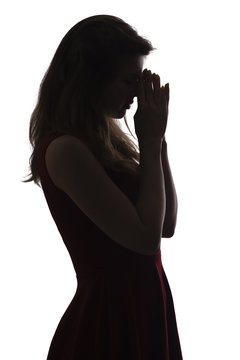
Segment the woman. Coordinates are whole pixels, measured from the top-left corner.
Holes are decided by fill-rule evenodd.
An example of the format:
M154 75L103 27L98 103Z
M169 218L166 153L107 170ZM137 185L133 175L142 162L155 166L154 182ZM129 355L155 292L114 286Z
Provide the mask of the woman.
M160 245L161 237L173 237L177 215L177 198L167 156L167 145L164 137L167 124L169 93L168 84L161 87L159 76L146 69L142 71L144 58L154 49L148 40L138 35L132 27L117 17L106 15L99 15L84 19L71 28L61 42L41 83L37 104L31 116L29 135L33 150L30 160L31 176L29 180L41 185L52 216L72 259L78 282L75 295L59 322L49 349L47 360L119 360L139 360L182 359L173 302L170 288L162 265ZM137 96L138 106L134 119L139 146L137 151L135 145L120 128L116 120L125 117L126 110L134 100Z

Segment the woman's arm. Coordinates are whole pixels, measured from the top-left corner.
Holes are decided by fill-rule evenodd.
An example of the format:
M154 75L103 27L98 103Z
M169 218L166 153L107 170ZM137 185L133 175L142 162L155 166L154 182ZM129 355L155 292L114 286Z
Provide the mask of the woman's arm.
M164 175L165 188L166 196L166 209L165 216L162 233L162 237L168 238L173 236L174 234L177 218L177 213L178 205L177 196L173 180L169 163L168 159L167 148L167 144L164 136L162 144L161 158Z

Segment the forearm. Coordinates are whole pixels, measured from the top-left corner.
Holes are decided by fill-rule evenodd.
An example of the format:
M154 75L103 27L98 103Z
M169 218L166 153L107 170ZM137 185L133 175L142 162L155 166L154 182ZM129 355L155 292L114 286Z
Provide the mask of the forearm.
M164 178L166 198L166 209L163 227L162 237L169 237L173 236L175 229L177 218L178 203L176 191L169 163L167 151L167 144L164 137L161 152L161 160L164 174Z
M140 144L140 166L139 189L139 195L136 204L136 208L140 219L145 228L152 234L155 248L159 247L159 242L162 236L163 222L164 223L166 203L164 183L164 176L161 161L161 152L162 140L161 143L156 145L151 146L148 144Z

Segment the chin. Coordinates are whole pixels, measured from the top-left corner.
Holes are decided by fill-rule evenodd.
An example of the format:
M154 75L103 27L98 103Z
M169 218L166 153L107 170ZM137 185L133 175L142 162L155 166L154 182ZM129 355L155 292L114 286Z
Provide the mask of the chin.
M122 106L117 109L116 108L112 110L111 110L106 113L108 117L116 119L120 119L124 117L128 108L125 107L127 106Z
M125 108L120 110L119 111L116 115L115 118L121 119L122 118L123 118L126 113L127 109Z
M126 113L126 109L122 109L117 112L113 112L109 114L108 113L108 117L114 118L115 119L119 119L123 118Z

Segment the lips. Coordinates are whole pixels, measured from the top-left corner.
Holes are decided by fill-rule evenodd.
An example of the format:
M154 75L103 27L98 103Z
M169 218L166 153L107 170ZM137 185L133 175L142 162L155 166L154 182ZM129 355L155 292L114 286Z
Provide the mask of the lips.
M130 108L130 105L133 104L133 100L130 101L130 102L126 104L126 107Z

